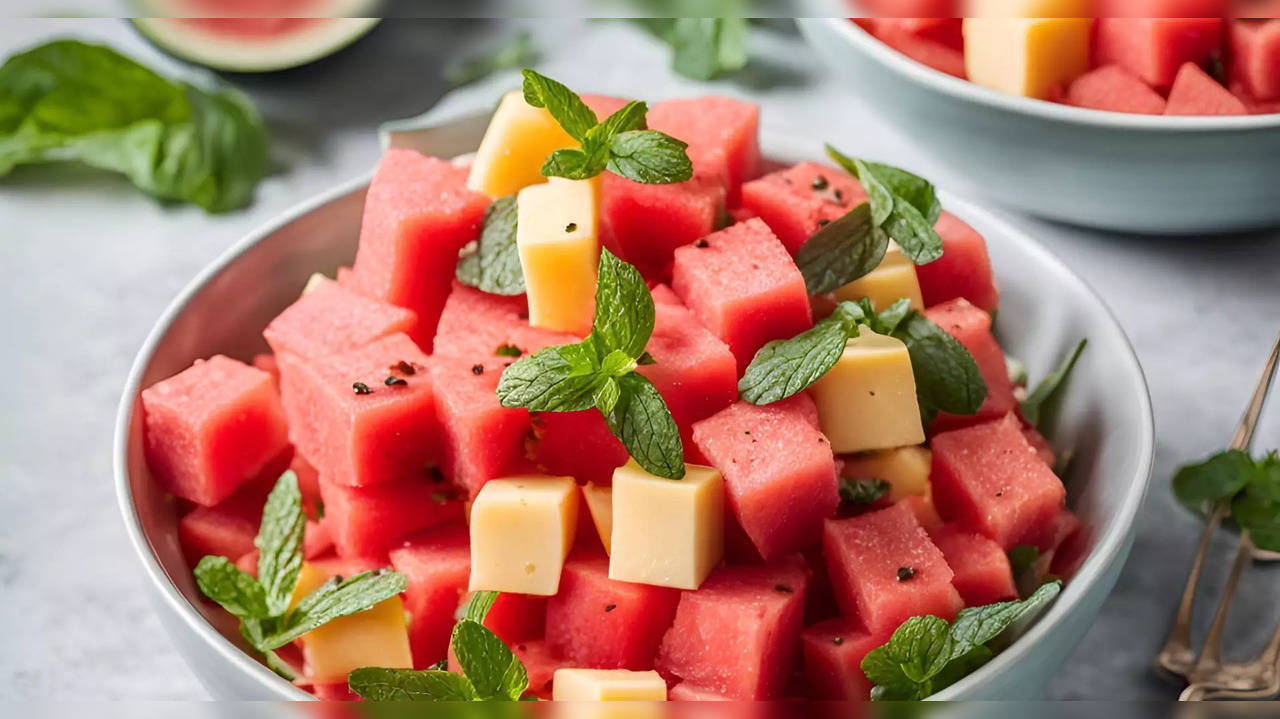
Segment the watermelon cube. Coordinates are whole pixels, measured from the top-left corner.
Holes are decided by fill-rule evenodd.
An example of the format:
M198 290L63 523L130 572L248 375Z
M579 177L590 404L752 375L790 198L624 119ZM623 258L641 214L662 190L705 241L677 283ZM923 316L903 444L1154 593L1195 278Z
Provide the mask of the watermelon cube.
M839 502L835 463L828 440L807 418L814 404L806 394L800 394L765 407L738 402L694 426L693 437L699 449L723 475L729 506L761 556L767 561L815 544L819 539L822 520L834 515Z
M390 551L390 561L395 570L405 575L408 581L408 588L404 595L406 610L410 617L409 634L415 669L424 669L446 658L451 634L460 600L467 587L470 565L468 528L461 524L447 524L417 535L400 547Z
M688 682L682 682L668 689L668 701L677 702L728 702L732 700L716 691L696 686Z
M556 670L572 665L556 655L544 640L539 639L516 643L511 649L524 665L529 679L527 694L542 700L552 699L553 677Z
M1107 111L1156 115L1165 113L1166 102L1163 97L1130 71L1119 65L1112 64L1103 66L1086 73L1072 82L1067 91L1066 102L1079 107Z
M547 611L547 598L543 597L509 592L499 593L482 624L509 645L519 642L540 639L544 636Z
M602 224L606 229L611 243L622 258L635 265L646 277L661 278L668 276L673 251L677 248L694 242L717 229L725 202L725 189L716 179L696 176L687 182L660 185L639 183L605 172L602 183L601 210Z
M794 166L768 174L745 184L742 189L742 205L764 221L788 249L793 254L822 226L843 216L866 199L867 195L857 180L842 170L811 162L805 162Z
M271 375L276 382L278 382L279 369L274 354L270 353L261 353L254 356L251 361L251 365Z
M454 520L460 521L463 516L462 502L450 500L449 493L438 484L421 477L392 480L374 486L356 487L335 483L322 476L321 492L326 512L324 521L330 529L337 553L344 558L380 558L409 535Z
M289 451L292 456L288 469L294 472L297 478L304 509L310 518L317 519L320 514L321 500L319 484L319 473L300 453Z
M652 285L650 289L652 299L656 305L673 305L679 307L684 307L684 303L676 293L667 284L660 283Z
M306 359L288 353L280 354L283 399L298 449L327 481L361 487L405 478L422 479L439 458L439 433L431 375L427 371L427 358L406 334L394 334L362 347L329 356Z
M559 413L555 412L536 414L532 421L534 434L538 438L533 449L533 461L546 473L553 476L572 476L581 483L589 482L605 486L610 484L614 470L627 462L629 455L622 443L610 430L602 415L595 408L583 411Z
M687 153L691 159L696 175L717 179L726 190L727 204L738 205L742 183L759 175L761 160L758 137L759 109L757 105L722 96L706 96L697 98L667 100L656 103L647 114L648 126L688 143Z
M663 637L654 666L665 677L677 677L689 684L737 701L778 699L783 693L798 653L809 573L802 559L796 555L764 566L717 568L697 590L682 593L673 624Z
M1010 414L1000 419L939 434L932 438L933 465L931 478L936 504L943 517L993 539L1006 551L1022 544L1033 544L1047 550L1051 542L1050 529L1066 497L1062 483L1040 459L1023 434L1017 417Z
M934 227L943 242L943 254L940 259L915 267L925 304L930 306L962 297L978 308L989 311L995 310L999 302L999 292L996 287L985 240L977 231L951 213L943 211Z
M571 556L562 569L559 593L547 600L546 623L546 641L551 650L575 666L586 668L646 670L651 668L660 641L674 619L681 592L673 589L609 579L609 557L591 554Z
M1228 37L1231 79L1242 87L1251 98L1261 102L1280 101L1280 19L1259 20L1237 19L1229 21Z
M954 415L941 413L930 428L931 433L1001 417L1014 409L1016 403L1003 352L991 333L991 315L962 298L929 307L924 315L950 334L966 348L976 362L987 388L988 396L975 415Z
M1055 551L1049 567L1049 574L1068 581L1075 576L1092 549L1093 539L1092 533L1082 525L1078 525L1074 532L1067 536Z
M675 253L672 287L705 326L727 344L737 360L739 372L743 371L763 345L774 339L789 338L812 326L811 310L804 280L786 249L763 221L755 218L712 234L695 244L679 248Z
M323 556L329 553L334 549L332 533L327 522L310 519L306 521L304 535L303 555L305 559L311 559Z
M140 394L144 413L146 455L150 469L162 486L174 495L203 506L213 506L226 499L265 468L288 444L286 415L272 377L269 373L218 354L146 389Z
M1082 524L1078 517L1068 509L1062 508L1054 518L1047 531L1046 548L1041 551L1038 560L1034 566L1035 576L1039 579L1047 578L1056 559L1058 551L1066 544L1068 539L1080 532Z
M910 58L925 65L947 74L961 78L966 76L964 53L949 39L940 40L917 33L899 23L888 23L881 21L870 26L870 31L882 42Z
M1097 20L1094 43L1094 63L1099 66L1115 64L1123 67L1153 87L1164 88L1171 86L1180 67L1187 62L1201 64L1220 51L1222 43L1222 19L1214 17L1167 17L1104 17Z
M801 636L804 676L808 684L809 695L811 699L833 701L867 701L873 685L861 670L861 662L870 651L886 643L891 633L882 636L869 633L847 619L837 618L819 623L805 629Z
M412 311L366 297L331 280L321 279L313 289L303 295L272 321L263 334L275 353L287 352L305 358L322 356L359 347L395 333L412 333L417 318Z
M1024 436L1030 445L1034 448L1037 455L1046 465L1052 469L1056 463L1056 458L1054 450L1049 442L1034 426L1024 423L1022 429Z
M1280 100L1265 101L1255 98L1240 81L1232 81L1230 88L1233 94L1243 102L1251 114L1259 114L1280 113Z
M1245 104L1199 66L1193 63L1186 63L1180 69L1169 93L1165 115L1248 115L1249 111Z
M953 574L939 549L935 546L910 509L901 503L888 508L845 519L826 520L823 530L824 553L834 594L846 617L859 619L863 628L875 635L891 634L902 622L913 616L934 615L950 621L962 607L962 600L952 584Z
M426 351L430 351L438 320L451 286L459 252L466 243L478 237L489 198L466 188L468 170L443 160L427 157L408 149L392 148L384 154L367 194L359 244L354 266L354 280L359 289L371 297L415 311L418 323L412 336Z
M953 583L966 605L972 607L1019 598L1007 552L992 540L962 527L947 525L931 534L933 541L942 552L954 575Z
M235 559L254 551L254 540L258 532L265 497L259 492L251 491L247 497L240 492L218 505L211 507L197 506L180 518L178 524L178 535L184 556L192 567L204 556L220 556Z

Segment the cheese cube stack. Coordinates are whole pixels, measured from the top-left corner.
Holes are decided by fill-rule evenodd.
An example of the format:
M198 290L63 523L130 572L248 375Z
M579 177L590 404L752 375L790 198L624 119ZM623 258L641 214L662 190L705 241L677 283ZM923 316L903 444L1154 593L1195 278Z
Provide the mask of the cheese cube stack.
M1088 17L971 17L964 20L965 58L966 73L970 81L1006 93L1041 99L1048 99L1052 92L1089 70L1091 21Z
M530 326L584 335L590 331L592 325L599 246L598 234L599 178L578 181L552 177L547 183L527 187L518 193L517 245L527 291Z
M527 476L491 480L484 484L473 502L470 514L471 570L468 590L508 592L550 597L557 593L564 560L573 543L577 520L579 492L572 477Z
M859 336L850 340L837 364L811 387L810 392L817 406L821 428L831 443L832 450L838 454L922 444L925 438L918 406L915 381L906 345L896 338L877 334L862 326Z
M612 525L609 579L689 590L696 590L723 556L724 512L724 482L720 471L710 467L687 464L684 479L675 480L654 476L631 460L614 472L612 490Z
M525 187L545 182L540 169L548 156L556 150L576 144L545 108L535 108L526 102L521 91L512 91L503 98L493 116L473 160L467 184L471 190L496 198L515 194Z
M924 496L929 489L929 477L931 466L931 450L920 445L877 451L846 458L843 475L847 477L885 480L891 485L888 500L893 503L912 496Z
M870 273L834 291L837 301L855 301L866 297L878 311L884 310L898 300L904 298L909 300L913 309L924 310L924 303L921 288L914 263L902 253L896 244L891 244L890 248L879 266Z
M612 488L607 486L597 486L591 481L582 487L583 496L592 520L607 555L611 550L611 540L613 523L612 502Z
M554 701L638 701L643 702L667 700L667 684L656 671L604 670L598 669L562 668L554 671L552 695Z
M399 596L393 596L365 611L338 618L312 630L301 637L309 678L316 683L346 682L350 671L365 666L411 669L413 665L403 604ZM291 601L291 608L329 579L329 574L311 563L303 563Z

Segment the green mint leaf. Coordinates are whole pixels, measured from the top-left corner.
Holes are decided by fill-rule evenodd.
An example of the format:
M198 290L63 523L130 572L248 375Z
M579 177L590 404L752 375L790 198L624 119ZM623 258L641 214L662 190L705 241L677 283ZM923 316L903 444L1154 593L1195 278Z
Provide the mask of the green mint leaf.
M351 691L367 701L475 701L478 697L475 689L465 676L447 671L435 670L421 671L372 667L354 669L348 676L348 685Z
M653 331L656 313L652 297L642 276L634 266L618 258L606 249L602 249L598 265L595 316L590 340L596 348L601 361L613 351L621 351L630 359L638 358L644 351Z
M227 557L215 556L205 556L195 565L194 574L197 586L205 596L217 603L233 615L243 620L266 619L271 616L265 591L257 579L237 567Z
M867 316L873 319L870 323L873 330L878 334L891 335L901 324L912 311L910 299L903 298L896 301L883 311L877 314L873 312L867 312Z
M844 352L853 329L838 312L791 339L771 341L758 351L739 382L739 391L742 400L758 405L770 404L794 395L809 387L834 367ZM841 303L842 307L857 309L852 303Z
M894 331L893 336L903 341L909 351L923 422L927 426L938 411L961 415L973 415L980 409L987 395L987 387L973 357L958 341L919 312L913 311L905 317Z
M877 224L883 223L892 211L893 205L888 201L888 197L898 197L910 204L931 225L935 224L941 215L942 208L932 183L908 171L886 164L849 157L827 143L825 147L827 154L847 172L855 176L875 202L880 204Z
M263 652L264 660L268 668L286 680L291 682L297 680L297 674L292 666L282 659L275 651L269 650Z
M672 19L671 24L664 34L673 50L673 69L678 73L695 80L706 81L713 79L723 73L736 71L745 66L748 60L746 41L748 27L746 19L741 17L681 17Z
M848 478L840 478L839 495L843 501L861 505L870 505L877 501L890 491L891 485L888 481L877 478Z
M561 177L573 180L581 180L593 177L603 171L605 165L599 153L589 154L582 149L567 148L554 151L546 160L541 170L542 175L548 177Z
M607 147L615 136L627 132L647 129L647 123L646 119L648 108L647 103L640 101L631 101L587 132L583 145L595 143Z
M1087 339L1082 339L1064 359L1057 368L1042 380L1021 404L1022 415L1032 426L1038 426L1041 419L1041 412L1045 404L1051 400L1069 376L1087 344Z
M531 35L527 32L521 32L487 53L472 56L446 66L443 75L446 81L455 88L475 83L497 72L533 65L538 61L539 55L533 46Z
M621 440L631 456L647 471L662 478L681 479L685 473L682 443L678 428L664 400L652 383L642 375L631 373L618 378L620 396L613 411L604 416L612 432Z
M860 667L868 679L875 685L871 693L871 700L876 701L916 701L926 698L930 692L926 686L912 680L904 672L901 664L892 657L886 647L881 646L868 653L862 661Z
M902 253L918 265L923 265L938 259L943 255L942 240L933 227L919 212L915 207L901 197L895 195L893 210L882 227L886 234L899 245Z
M473 593L464 610L463 618L478 623L483 624L490 610L494 604L498 596L498 592L494 591L478 591Z
M239 628L241 634L249 645L263 654L264 661L268 668L287 680L292 681L296 679L296 673L293 667L279 656L275 651L263 648L263 641L265 633L264 625L273 623L271 621L256 619L242 619Z
M872 215L872 221L876 226L881 226L888 220L894 209L895 196L890 189L880 182L862 159L850 159L851 165L845 167L858 179L867 193ZM827 149L829 154L844 158L828 144Z
M496 391L502 406L510 408L527 408L533 411L553 411L564 412L585 410L594 406L594 395L605 380L587 348L581 344L545 348L534 354L521 358L503 371Z
M616 174L636 182L648 184L667 184L683 182L692 178L693 170L692 163L686 152L687 143L655 130L633 130L613 136L609 144L609 156L607 168Z
M1248 485L1254 476L1255 464L1248 454L1240 450L1227 450L1198 463L1184 466L1178 470L1172 481L1172 487L1176 497L1186 506L1194 511L1201 511L1206 503L1214 503L1232 498Z
M967 652L953 659L931 680L933 693L938 692L952 685L987 663L994 657L994 652L986 646L977 646L972 648Z
M1010 550L1008 554L1013 577L1016 579L1020 577L1030 570L1040 558L1040 551L1038 547L1034 545L1019 545Z
M488 293L509 296L523 294L526 289L516 241L518 210L515 196L509 196L494 200L485 211L482 230L474 250L461 259L456 269L456 276L461 283Z
M527 104L536 107L545 107L561 127L574 139L582 142L590 129L598 123L598 119L594 112L584 103L578 95L564 85L530 69L523 69L523 93Z
M335 577L301 600L295 609L286 616L280 629L264 639L263 644L264 649L276 649L294 640L312 630L335 619L369 609L379 603L404 591L407 587L407 581L404 575L396 572L381 570L362 573L340 582Z
M872 222L870 206L863 202L848 213L822 227L810 237L795 255L795 261L805 280L807 290L811 296L830 292L868 274L881 264L888 247L889 237Z
M875 661L886 665L890 663L897 665L903 676L927 695L932 693L930 680L945 668L946 663L950 660L953 648L948 623L937 616L918 616L909 618L894 633L889 641L881 648L885 654ZM884 671L881 666L872 666L879 672Z
M264 589L270 616L281 616L288 608L303 561L302 545L307 518L302 508L302 499L295 473L290 470L282 474L265 502L259 532L255 539L255 547L259 550L258 569L258 580Z
M1024 620L1034 619L1042 610L1058 596L1061 590L1061 582L1056 581L1041 585L1027 600L1002 602L984 606L967 608L961 611L952 625L950 633L953 644L952 660L959 659L977 646L987 646Z
M1257 548L1275 552L1280 550L1280 500L1259 494L1245 493L1235 499L1232 505L1232 515L1241 528L1249 532L1250 538Z
M461 669L474 688L476 695L481 699L518 701L528 687L528 677L525 667L511 651L493 632L476 622L464 619L454 627L451 644Z
M598 388L593 397L594 405L603 416L607 416L614 411L621 398L621 386L615 377L608 376Z

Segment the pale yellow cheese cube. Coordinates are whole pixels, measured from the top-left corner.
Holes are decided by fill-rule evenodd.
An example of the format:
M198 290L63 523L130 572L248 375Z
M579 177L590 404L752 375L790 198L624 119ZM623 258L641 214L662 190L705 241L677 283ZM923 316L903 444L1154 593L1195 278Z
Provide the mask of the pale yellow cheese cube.
M889 251L878 267L870 273L834 291L837 301L855 301L866 297L877 310L883 310L904 297L909 300L913 309L924 310L924 304L921 290L914 263L899 251Z
M578 489L572 477L527 476L489 480L473 501L470 518L471 564L469 591L497 591L549 596L557 593L564 560L573 543L579 502Z
M909 355L905 345L896 338L877 334L861 326L859 336L849 341L843 354L834 367L811 387L810 392L817 406L821 427L836 453L848 453L920 444L925 438L918 406L916 388Z
M584 335L591 331L599 251L598 228L599 184L597 180L576 181L553 177L550 182L521 189L517 199L517 245L526 286L530 326Z
M585 501L606 553L610 553L613 520L612 515L612 487L601 487L589 482L582 489Z
M330 279L322 273L316 272L309 277L301 293L304 296L308 294Z
M723 556L724 512L723 476L715 468L687 464L684 479L676 480L654 476L632 460L614 471L612 490L612 527L609 572L610 579L690 590L696 589Z
M554 671L552 693L553 701L667 701L667 684L656 671L643 671L562 668Z
M563 130L546 109L533 107L526 102L521 91L512 91L503 98L494 114L472 161L467 185L470 189L496 198L515 194L524 187L545 182L540 169L547 157L556 150L578 144Z
M1066 84L1089 70L1089 50L1092 20L1085 18L965 18L963 29L966 49L965 56L966 71L969 81L1006 93L1042 99L1048 98L1053 90Z
M931 467L931 450L922 446L909 446L860 454L845 458L844 476L862 479L881 479L889 482L891 487L888 497L891 502L897 502L906 497L924 495L929 488L929 479Z
M1093 16L1094 6L1092 0L966 0L964 17L993 18L1086 18Z

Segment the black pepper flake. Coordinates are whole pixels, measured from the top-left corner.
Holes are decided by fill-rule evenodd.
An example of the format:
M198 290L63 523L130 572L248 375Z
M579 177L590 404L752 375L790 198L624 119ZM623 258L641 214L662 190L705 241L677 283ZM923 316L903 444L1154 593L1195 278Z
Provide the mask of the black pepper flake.
M569 222L565 227L565 233L571 233L577 230L578 226L576 222Z
M400 386L406 386L409 384L405 379L393 376L388 376L384 381L384 385L393 387Z
M995 496L998 497L1002 497L1003 495L1003 490L1000 490L999 492L998 490Z
M366 383L362 382L354 382L352 386L354 393L358 395L367 395L372 393L372 391Z
M897 580L900 582L910 581L916 575L916 569L909 567L900 567L897 571Z
M416 374L416 368L409 362L402 360L390 368L394 371L398 371L407 376L412 376Z
M604 607L604 610L606 613L614 611L617 607L617 605L615 604L609 604Z
M829 184L827 178L822 175L817 175L812 181L812 185L813 189L821 191L827 188Z
M844 640L842 636L834 636L831 640L833 644L838 646L843 644Z
M818 227L824 227L830 224L831 220L825 218L818 220Z
M697 241L694 245L698 248L705 248L709 247L709 243L705 238Z
M780 593L787 594L792 594L794 591L792 587L788 585L784 584L778 584L774 586L774 590Z
M484 371L484 366L481 364L477 364L472 366L471 371L474 375L483 375Z

